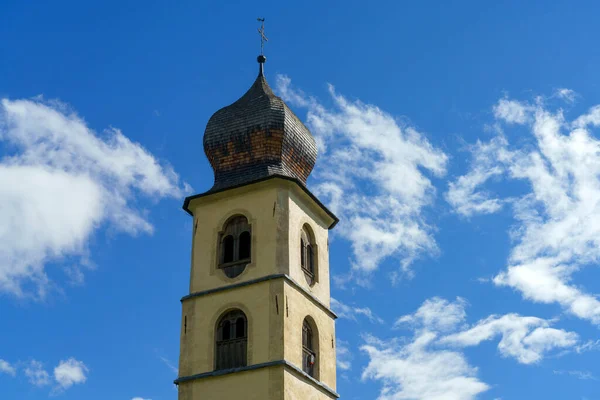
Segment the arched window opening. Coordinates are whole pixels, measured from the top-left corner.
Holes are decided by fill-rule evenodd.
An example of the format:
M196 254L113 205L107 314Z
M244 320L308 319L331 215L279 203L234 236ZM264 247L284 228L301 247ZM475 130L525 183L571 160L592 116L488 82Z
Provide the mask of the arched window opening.
M251 255L251 239L250 232L246 231L245 231L240 234L239 257L240 260L249 259Z
M231 337L231 323L229 320L225 320L223 323L221 333L222 331L222 340L229 340Z
M307 259L306 266L307 264L307 269L310 273L314 274L314 267L313 250L313 246L309 244L306 248L306 255Z
M245 319L241 317L239 317L236 321L236 333L235 337L237 338L241 338L245 337Z
M223 263L228 263L233 261L234 259L234 239L232 235L227 235L223 240Z
M300 256L301 266L308 284L313 285L316 279L316 257L315 253L316 247L313 234L309 226L305 224L301 232L300 249L301 253Z
M315 368L317 355L315 347L315 342L316 338L314 336L313 330L309 322L305 319L303 323L302 332L302 355L303 365L302 367L304 372L313 377L315 377Z
M229 219L220 235L221 238L219 251L220 253L219 266L228 277L232 278L236 277L243 272L246 266L251 260L251 233L250 226L246 217L242 216L236 216Z
M222 317L218 323L216 339L216 356L215 358L216 370L228 369L242 367L247 365L247 320L245 314L239 310L229 312Z

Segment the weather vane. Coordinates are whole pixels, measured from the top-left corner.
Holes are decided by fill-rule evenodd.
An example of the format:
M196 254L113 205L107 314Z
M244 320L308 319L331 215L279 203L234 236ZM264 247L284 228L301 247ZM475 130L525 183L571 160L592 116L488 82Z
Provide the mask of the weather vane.
M258 29L258 33L260 34L261 38L261 56L265 54L263 54L264 46L264 42L268 41L268 39L265 35L264 25L265 19L265 18L257 18L257 21L261 22L261 28Z

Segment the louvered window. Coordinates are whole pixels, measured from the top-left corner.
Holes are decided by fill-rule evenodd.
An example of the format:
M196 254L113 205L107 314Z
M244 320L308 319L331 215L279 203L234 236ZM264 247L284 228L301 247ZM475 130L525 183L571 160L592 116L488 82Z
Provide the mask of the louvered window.
M222 269L226 276L232 278L236 277L242 273L251 260L251 230L246 217L242 216L236 216L229 219L220 235L219 248L219 268Z
M303 365L302 367L304 372L313 377L315 376L316 355L314 344L315 339L313 336L313 331L308 321L306 319L303 323L302 332L302 355Z
M248 339L247 330L247 319L243 312L239 310L228 312L228 313L222 317L218 325L217 331L216 350L216 369L219 370L242 367L247 365L247 343Z
M316 281L316 257L315 253L316 247L314 243L314 237L308 225L305 225L301 231L300 252L301 267L305 275L307 282L311 285Z

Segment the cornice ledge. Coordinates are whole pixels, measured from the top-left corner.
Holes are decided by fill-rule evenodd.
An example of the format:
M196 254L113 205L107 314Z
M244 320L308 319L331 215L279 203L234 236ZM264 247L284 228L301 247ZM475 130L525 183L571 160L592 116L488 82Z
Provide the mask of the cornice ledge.
M267 281L277 279L283 279L299 290L320 308L328 314L332 319L336 319L339 317L334 312L311 293L289 276L286 274L273 274L251 280L241 282L221 287L206 290L192 293L181 298L181 302L194 298L216 293L222 292Z
M283 366L312 385L317 387L325 392L334 398L340 398L339 394L328 386L309 375L293 364L285 360L277 360L248 366L230 369L213 371L189 376L178 377L174 382L175 385L195 380L218 376L227 375L235 373L255 370L277 366Z

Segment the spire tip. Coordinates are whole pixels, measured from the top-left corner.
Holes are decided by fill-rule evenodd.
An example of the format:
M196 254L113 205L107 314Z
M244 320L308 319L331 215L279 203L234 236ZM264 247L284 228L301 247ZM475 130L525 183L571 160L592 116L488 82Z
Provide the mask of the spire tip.
M266 61L266 57L262 54L257 57L257 60L259 64L259 76L263 76L264 74L264 64Z

